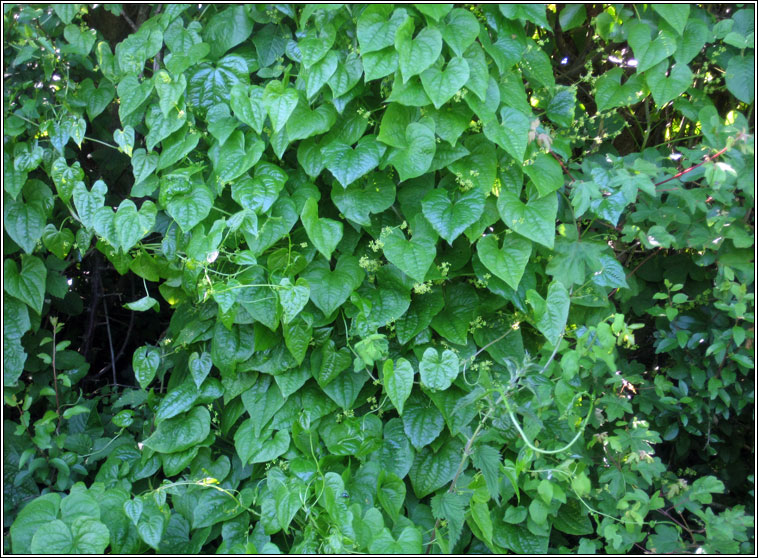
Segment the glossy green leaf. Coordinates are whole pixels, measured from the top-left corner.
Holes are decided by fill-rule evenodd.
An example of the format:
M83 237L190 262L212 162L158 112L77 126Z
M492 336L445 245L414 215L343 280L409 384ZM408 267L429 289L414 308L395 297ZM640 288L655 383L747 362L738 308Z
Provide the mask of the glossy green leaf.
M556 344L566 324L570 303L569 294L563 283L558 281L553 281L548 288L547 298L543 300L539 294L534 291L527 292L527 299L534 308L536 326L552 345Z
M357 21L357 35L362 54L366 54L381 50L394 45L397 30L408 17L406 10L402 8L395 9L390 5L377 4L368 6L361 14Z
M161 401L156 411L156 424L190 410L196 402L199 395L198 389L194 382L185 381L175 388L167 392Z
M385 150L385 146L378 142L374 136L367 135L361 138L354 148L338 139L321 148L321 152L324 158L324 164L341 185L345 188L378 166L380 160Z
M411 394L414 376L414 371L412 365L405 359L400 358L395 364L391 359L384 362L383 369L383 383L385 391L397 410L399 415L402 416L405 402Z
M725 77L726 85L729 91L740 100L749 104L753 102L754 98L754 89L752 85L754 81L755 67L753 54L746 56L733 56L729 61L727 65Z
M364 226L369 226L371 222L371 214L380 213L390 207L395 200L395 194L396 190L394 182L385 174L379 173L372 173L365 181L355 182L346 188L334 184L331 191L331 199L343 215L348 219Z
M9 259L4 260L4 271L3 280L5 293L23 302L37 313L41 314L44 301L47 272L45 265L39 258L22 254L20 271L15 260Z
M422 498L430 494L439 488L448 484L453 478L460 462L463 443L456 439L450 438L435 451L429 446L423 448L416 456L409 474L414 492L418 498Z
M560 188L564 184L563 171L559 162L552 156L545 153L539 153L532 163L524 166L522 170L525 172L535 186L540 197L548 196Z
M447 192L442 189L436 189L429 192L422 201L423 214L438 234L450 244L467 228L472 224L477 221L484 211L485 195L481 190L473 189L461 195L457 195L455 201L451 202Z
M393 165L398 172L401 181L420 176L429 170L436 150L434 132L424 124L413 122L407 126L405 133L405 145L402 149L395 148L390 151L388 162Z
M399 66L404 84L413 76L420 74L435 62L441 53L442 45L442 34L434 27L424 27L414 36L414 25L413 20L409 18L400 25L395 33L394 44L399 56Z
M343 226L341 222L326 218L319 218L317 202L314 198L309 198L303 207L301 215L301 220L306 230L308 237L321 254L329 261L332 253L342 238L343 230Z
M486 235L477 242L477 252L481 261L493 275L503 280L513 289L517 289L532 252L531 242L516 235L509 235L505 237L501 248L495 235Z
M4 205L3 211L4 225L5 230L12 239L23 249L26 254L31 254L34 250L37 243L41 238L45 228L46 216L43 207L37 203L25 203L20 201L8 200Z
M643 72L655 66L676 52L676 39L674 35L665 30L659 30L655 37L651 37L651 29L649 25L645 23L639 22L631 25L628 34L628 40L631 47L637 60L637 72Z
M427 94L437 110L439 109L462 88L467 82L469 78L469 66L465 59L461 57L457 57L449 60L444 70L434 67L430 67L421 73L421 81Z
M459 363L457 355L453 352L446 349L440 354L435 348L427 348L424 353L421 361L419 364L419 370L422 385L431 389L441 391L447 389L459 374Z
M457 56L462 56L469 45L475 41L479 33L479 24L474 15L465 9L456 8L448 13L440 30L445 43L453 50Z
M437 408L422 396L417 395L412 397L407 401L402 419L405 432L414 448L418 450L430 444L441 434L444 427L444 420L442 415Z
M159 453L174 453L186 450L196 445L204 440L210 432L210 415L206 407L196 406L189 412L166 420L158 424L154 433L142 442L148 447Z
M60 520L54 520L47 524L44 529L37 530L32 539L30 549L32 553L79 554L102 554L109 543L110 537L108 528L101 522L91 518L81 517L74 520L70 526Z
M158 351L147 346L144 346L137 349L133 355L132 364L137 380L144 390L151 382L154 378L160 363L160 356Z
M534 200L529 200L525 205L513 192L501 191L497 202L498 210L503 220L512 230L529 239L552 249L555 241L555 220L557 212L557 195L550 195Z

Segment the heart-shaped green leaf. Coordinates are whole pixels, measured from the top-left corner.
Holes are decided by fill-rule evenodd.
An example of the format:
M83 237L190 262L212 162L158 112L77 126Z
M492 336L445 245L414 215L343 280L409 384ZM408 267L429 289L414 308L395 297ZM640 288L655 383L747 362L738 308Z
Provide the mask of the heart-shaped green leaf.
M414 280L419 283L423 282L429 269L435 258L436 254L435 239L433 235L418 233L418 227L413 227L416 232L411 240L406 240L404 234L395 228L383 240L383 249L385 256L389 261ZM417 224L420 218L416 220Z
M368 5L362 12L357 21L357 35L362 55L382 50L393 45L398 28L408 17L407 11L403 8L393 9L393 5L383 4Z
M527 293L527 301L534 309L535 326L545 337L552 346L556 344L567 322L570 303L569 293L562 282L555 280L549 284L547 298L543 299L536 291L530 289Z
M503 220L510 229L533 241L552 249L555 241L555 222L558 204L556 194L550 195L534 200L530 200L525 205L513 192L501 191L498 200L498 210Z
M160 356L158 351L148 346L143 346L134 351L132 362L135 375L141 388L145 389L154 378L160 363Z
M283 311L282 322L286 324L296 317L307 303L310 296L310 290L308 282L300 277L294 286L286 276L280 282L280 287L277 291L279 301Z
M279 132L285 125L298 103L299 99L297 91L293 88L287 87L280 81L270 81L266 86L261 99L263 106L266 110L271 120L275 132Z
M308 237L322 255L329 261L332 253L342 238L343 230L343 223L330 219L318 217L318 206L315 198L309 198L305 204L301 213L301 220L306 230Z
M412 444L417 450L432 443L441 433L444 427L444 420L443 416L437 408L427 398L422 396L417 393L409 398L405 407L402 419L405 432Z
M250 169L260 158L265 148L265 144L257 135L250 133L246 135L240 130L235 130L223 145L215 144L209 152L209 156L213 162L214 171L218 181L223 184L230 182Z
M433 66L425 70L421 75L421 81L425 91L436 108L439 109L463 87L467 82L469 78L469 66L465 59L461 57L451 58L443 72L438 68Z
M19 271L16 261L7 258L4 263L4 286L5 292L23 302L40 315L43 307L46 284L47 270L42 260L22 253L21 258L21 270Z
M98 179L92 187L92 191L88 191L83 182L79 182L74 186L73 194L74 204L82 224L89 229L94 226L94 218L95 214L99 208L103 207L105 200L105 195L107 192L107 187L104 182Z
M477 252L481 261L488 270L504 281L512 288L517 290L532 251L532 246L530 241L519 236L511 234L504 238L502 248L498 248L497 238L493 235L484 236L477 243Z
M352 291L362 283L365 276L363 269L359 266L357 258L351 255L341 255L338 260L334 271L330 271L328 263L323 260L315 261L301 276L308 281L310 288L310 298L313 302L325 315L329 316L348 299Z
M457 356L453 351L446 349L440 355L435 348L430 347L426 349L419 365L420 376L422 385L435 390L442 391L447 389L459 374L459 360Z
M114 140L119 147L121 151L131 158L135 139L135 132L132 126L126 125L123 130L115 130L113 134Z
M204 351L200 354L193 352L188 359L188 367L196 386L200 388L205 379L208 375L211 369L212 365L211 355L207 352Z
M443 189L434 189L425 196L422 202L422 208L423 214L438 234L450 244L473 223L477 221L484 211L486 196L481 190L474 188L463 194L456 196L457 200L453 203L448 197L447 191Z
M412 390L414 374L413 366L405 359L399 358L395 364L390 358L384 362L383 369L383 383L385 391L397 410L399 415L403 415L404 404L410 395Z
M337 116L337 112L331 104L323 104L319 106L314 110L310 110L307 105L301 102L293 112L291 118L287 121L286 128L288 139L294 141L303 139L329 131L335 123Z
M230 94L230 106L236 117L241 121L249 126L259 134L263 133L262 132L267 114L267 109L263 102L264 88L259 86L250 86L244 83L237 83L232 88Z
M118 208L114 217L114 224L118 245L125 254L132 247L154 227L157 209L154 203L148 200L144 202L138 213L135 203L127 199L122 201Z
M441 28L442 37L447 45L453 50L457 56L462 56L465 51L476 39L479 34L479 23L474 15L467 10L460 8L454 8L447 16Z
M628 42L632 49L637 62L637 66L636 70L639 74L653 67L675 53L676 49L676 36L665 30L660 30L655 37L651 37L651 30L649 24L638 22L632 24L628 32Z
M186 89L187 85L187 81L184 74L180 74L178 78L173 78L166 70L160 70L155 74L153 79L155 88L159 97L159 107L164 116L168 116L169 112L174 108L178 106L179 100Z
M156 153L152 153L148 154L144 149L140 148L133 152L132 159L132 166L135 184L138 184L142 182L151 175L156 168L159 160L159 155Z
M117 88L119 99L119 116L122 121L133 112L149 97L153 87L153 82L152 78L141 83L135 75L128 75L120 81Z
M500 109L501 123L499 123L494 115L485 116L483 120L485 136L503 149L519 163L523 162L528 142L528 136L531 125L529 117L520 111L507 106Z
M66 228L59 230L51 223L46 226L42 235L42 240L45 247L52 253L61 259L65 259L69 252L75 241L74 233L70 229Z
M217 139L220 145L223 145L238 125L238 121L230 115L229 107L224 104L221 104L210 107L206 115L208 124L208 132Z
M377 167L386 147L375 139L375 135L362 136L355 148L339 140L333 141L321 149L325 165L341 185L345 188L358 179Z
M421 123L413 122L407 126L405 134L405 146L401 148L393 148L386 160L397 169L401 181L420 176L428 171L433 161L436 150L436 142L433 130Z
M647 71L645 74L646 81L655 102L658 107L662 107L668 102L677 98L689 88L693 81L693 75L689 68L686 64L675 64L672 68L668 69L668 61L664 61Z
M403 83L407 82L411 77L419 74L431 66L438 58L442 49L442 35L436 27L425 27L413 38L414 27L413 19L409 18L397 29L394 42L399 58L399 65L402 77Z
M46 217L42 204L38 202L30 203L8 199L5 204L3 213L5 230L8 234L27 254L31 254L34 250L36 244L41 238L45 227Z
M179 178L161 181L161 190L159 200L171 217L175 219L184 232L188 232L209 214L213 205L214 195L208 187L199 183L188 183Z
M244 208L257 213L266 213L276 201L289 176L281 168L271 163L262 161L255 165L255 178L244 177L240 180L233 182L231 190L232 198Z
M348 219L364 226L369 226L371 222L370 215L381 212L390 207L395 200L396 187L393 181L384 173L372 173L365 181L355 182L346 188L339 187L335 184L331 191L331 198L342 214Z
M553 156L540 152L531 164L522 166L522 170L529 176L541 197L551 194L563 186L563 172L560 165Z

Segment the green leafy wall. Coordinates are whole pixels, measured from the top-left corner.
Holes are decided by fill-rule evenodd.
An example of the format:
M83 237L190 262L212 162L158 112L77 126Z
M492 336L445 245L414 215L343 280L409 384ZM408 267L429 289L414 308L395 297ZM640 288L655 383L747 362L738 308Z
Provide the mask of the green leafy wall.
M4 551L15 553L521 553L754 552L754 10L741 5L337 4L262 5L4 5L3 189Z

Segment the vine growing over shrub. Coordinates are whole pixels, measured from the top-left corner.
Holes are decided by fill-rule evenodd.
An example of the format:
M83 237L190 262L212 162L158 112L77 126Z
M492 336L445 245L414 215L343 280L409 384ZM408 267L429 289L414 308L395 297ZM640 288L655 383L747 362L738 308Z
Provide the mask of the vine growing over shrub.
M5 5L4 9L3 288L5 551L15 553L432 553L753 552L754 288L754 10L727 5L318 5Z

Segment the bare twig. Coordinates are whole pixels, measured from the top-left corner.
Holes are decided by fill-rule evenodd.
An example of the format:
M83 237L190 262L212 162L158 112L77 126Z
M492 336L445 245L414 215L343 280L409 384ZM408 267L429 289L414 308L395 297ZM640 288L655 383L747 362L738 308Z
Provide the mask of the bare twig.
M115 360L115 356L114 352L111 332L109 323L107 307L106 299L103 297L103 304L105 313L106 323L106 327L108 338L111 357L111 362L113 377L113 383L116 384L117 382Z

